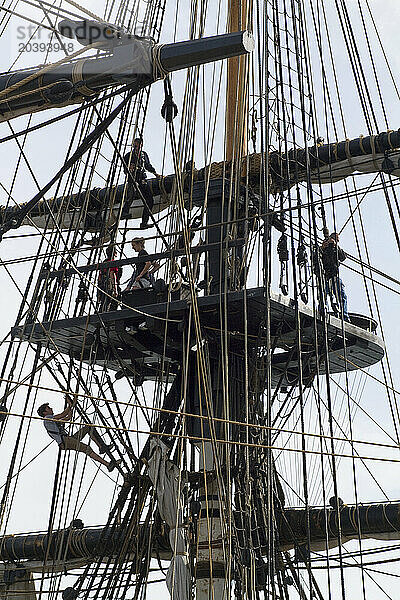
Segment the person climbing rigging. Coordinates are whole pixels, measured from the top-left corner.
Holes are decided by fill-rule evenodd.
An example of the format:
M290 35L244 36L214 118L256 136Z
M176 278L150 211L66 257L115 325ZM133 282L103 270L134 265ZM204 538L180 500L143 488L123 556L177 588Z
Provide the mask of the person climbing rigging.
M48 403L43 404L38 408L37 412L44 420L44 426L49 436L56 441L61 450L68 451L74 450L84 453L94 460L105 466L111 472L120 464L120 460L116 461L113 459L108 462L98 454L88 445L80 441L88 434L95 442L99 448L99 452L106 452L106 447L102 442L100 437L91 425L86 425L80 429L73 435L69 435L65 428L65 422L70 421L72 416L72 411L77 401L72 401L66 393L65 398L67 406L60 414L54 414L53 410Z
M151 287L153 282L152 272L153 270L153 263L145 257L150 256L144 247L145 243L145 238L134 238L131 242L133 250L138 253L138 258L141 258L134 266L134 270L125 290L128 291L138 289L146 289Z
M336 232L330 233L326 231L326 236L321 246L320 253L322 265L325 277L326 289L326 293L330 299L332 309L336 316L343 314L344 321L350 321L347 306L347 297L343 282L339 276L339 266L346 258L346 253L338 246L339 236Z
M98 280L97 301L97 308L99 312L105 312L111 310L116 310L117 306L117 301L120 297L121 291L120 286L120 282L122 274L122 267L113 265L112 261L115 259L115 254L116 254L114 246L109 246L106 251L106 258L104 263L109 263L105 266L101 266L99 270Z
M158 178L159 176L150 162L148 155L142 148L143 143L141 138L136 138L133 144L132 151L128 153L124 156L125 170L127 169L130 174L128 181L128 188L127 192L128 198L124 206L122 214L122 218L128 218L130 214L129 209L135 194L136 188L138 188L144 204L140 228L145 229L152 226L148 222L153 207L154 201L153 195L149 184L147 180L146 171L152 173Z

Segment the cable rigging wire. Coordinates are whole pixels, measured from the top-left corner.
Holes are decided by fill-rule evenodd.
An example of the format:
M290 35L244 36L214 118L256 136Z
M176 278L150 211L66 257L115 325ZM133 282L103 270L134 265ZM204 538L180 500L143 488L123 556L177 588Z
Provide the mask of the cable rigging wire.
M291 351L297 353L297 369L301 375L297 396L288 396L287 403L279 406L287 412L279 412L277 400L278 391L264 390L264 385L271 372L270 356L276 356L278 339L269 339L266 353L260 339L255 343L248 330L246 319L242 342L245 349L245 360L234 363L230 355L230 339L227 332L227 322L229 311L227 300L230 283L228 279L228 268L234 273L235 265L240 263L235 276L244 278L246 291L246 276L251 276L251 266L262 260L261 272L266 296L275 275L271 266L272 260L271 239L263 239L265 254L257 256L256 241L260 234L251 232L247 198L244 218L245 244L238 263L235 249L225 247L229 259L222 288L218 293L221 310L218 327L204 328L199 317L197 281L192 263L190 222L185 213L182 185L182 170L186 160L193 159L199 128L198 120L201 109L204 116L203 147L206 165L211 161L217 135L218 102L206 112L207 95L205 91L206 79L202 78L203 98L198 93L201 88L200 70L192 70L187 76L179 135L175 135L174 126L170 126L169 131L176 181L171 208L164 223L157 222L160 234L173 247L175 238L182 234L184 241L185 258L188 262L188 283L192 301L189 323L192 339L181 336L184 359L183 369L188 372L192 345L196 342L197 378L199 387L205 391L206 399L200 421L205 424L211 416L211 433L206 435L203 427L201 445L210 437L217 471L216 483L222 531L232 531L237 537L241 528L236 526L232 511L231 494L237 493L234 507L240 513L241 525L249 516L249 509L258 504L254 514L254 522L246 534L246 544L251 550L250 568L236 549L230 553L229 568L239 568L245 582L251 569L256 569L258 558L262 560L260 543L252 541L254 532L263 528L268 533L269 571L268 589L273 593L283 595L285 591L284 581L275 572L276 526L273 519L277 493L272 467L281 448L289 459L285 463L285 470L292 474L289 483L307 510L317 493L323 496L325 506L332 480L338 487L335 465L343 454L336 443L347 439L350 444L356 443L353 434L346 435L348 428L352 426L354 415L352 407L346 416L343 411L347 401L357 404L367 377L357 379L346 372L344 387L328 374L324 385L320 361L330 362L327 352L328 329L324 328L325 347L318 342L316 320L312 325L315 337L315 352L317 357L316 378L318 385L314 392L307 392L306 381L301 381L306 362L305 347L302 336L301 312L299 308L300 296L296 252L299 241L304 238L308 243L316 245L320 243L318 237L328 218L323 210L332 204L333 223L339 222L337 199L341 195L332 189L330 198L322 203L322 190L313 189L309 180L277 198L278 208L281 214L286 216L286 233L288 237L290 261L288 266L296 309L296 324L295 341ZM114 439L124 461L131 457L133 446L142 444L141 433L148 433L149 428L141 425L138 415L139 409L144 411L143 421L148 420L148 425L156 427L154 435L172 441L171 455L180 466L185 465L194 470L197 461L191 442L198 440L187 431L187 420L192 414L186 405L189 393L186 385L176 411L161 408L172 378L166 366L167 336L171 322L168 317L159 322L164 331L162 356L155 370L159 377L152 393L146 383L141 393L151 401L147 411L133 385L130 396L134 401L123 402L118 400L119 388L111 382L108 372L114 354L118 352L112 344L110 335L106 332L105 337L110 346L105 357L103 366L97 367L101 352L93 346L84 361L84 344L80 357L76 360L62 358L59 371L59 387L72 388L83 398L82 407L84 417L90 420L95 418L100 430ZM313 94L315 83L312 79L308 46L312 31L302 10L302 3L293 1L281 2L269 0L267 13L261 10L261 6L256 2L258 17L268 34L265 49L266 55L259 84L253 79L254 93L258 88L261 111L259 130L263 151L264 161L269 162L264 148L275 149L287 154L291 147L309 146L318 131L318 117ZM38 247L43 251L32 257L34 262L29 282L23 295L23 301L17 323L22 322L23 313L27 307L37 322L53 324L63 316L95 314L99 317L101 328L106 331L105 323L99 313L93 291L97 289L96 270L84 274L78 271L81 265L100 264L101 254L107 243L104 238L98 246L83 250L71 251L76 247L80 233L74 229L73 223L63 231L58 222L67 214L67 202L63 203L58 214L50 214ZM132 533L139 531L140 521L148 526L150 541L155 527L154 514L156 500L154 490L144 489L142 496L135 489L118 509L117 486L113 495L114 506L106 529L113 532L119 519L124 523L124 532L120 534L121 552L113 566L107 557L104 568L100 566L104 556L100 557L97 563L82 570L75 586L84 597L99 597L103 593L110 597L126 597L129 589L129 581L137 566L134 584L136 598L141 594L149 582L151 558L148 549L141 548L134 567L124 567L128 554L125 542ZM56 184L66 199L72 190L91 189L96 182L96 172L103 172L102 161L107 162L107 157L111 156L107 166L108 170L104 178L106 186L109 190L120 175L122 166L118 156L131 138L130 128L143 131L148 99L143 94L137 104L123 110L121 120L115 128L116 133L114 143L103 136L88 154L88 161L75 161L68 176ZM82 507L87 497L82 488L83 472L78 476L76 461L66 460L65 455L54 483L54 525L63 528L68 523L67 516L70 512L77 513L80 501ZM377 276L386 277L385 273L372 266L367 253L367 260L363 259L363 245L359 245L356 219L360 214L360 200L356 189L349 191L346 184L342 197L355 197L356 206L349 205L349 212L357 245L356 269L360 268L366 290L369 281L374 286ZM227 430L232 426L237 426L237 437L225 439L216 433L220 423L219 417L212 417L211 394L214 343L218 345L217 358L221 371L221 397L225 412L221 422ZM74 143L80 143L86 132L109 113L113 96L104 96L97 102L84 106L76 111L81 121L74 133ZM349 39L348 51L351 56L358 90L363 96L361 101L368 123L373 121L373 107L369 105L359 58L352 42L353 35L346 18L343 22L345 34ZM234 218L228 218L226 226L234 237L240 220L237 215L236 194L240 180L237 156L233 168L225 174L231 189L225 200ZM208 6L207 2L196 3L192 2L190 26L192 38L203 34ZM61 271L67 267L74 269L78 276L75 283L71 275L52 281L51 288L43 283L37 285L37 277L43 267L43 261L48 261L51 271ZM121 23L129 19L139 24L139 2L130 7L123 1L116 6L109 1L107 20L114 14L118 15ZM2 374L2 383L10 392L15 382L22 381L22 369L19 376L12 376L17 364L22 364L23 356L18 356L22 342L15 341L10 347L11 368L9 377ZM299 578L296 584L300 591L303 586L309 595L314 591L317 595L321 593L311 568L306 567L305 579ZM155 19L160 5L156 2L149 2L146 8L143 30L150 28L152 22L155 29L160 29L161 23ZM310 289L315 313L317 309L317 293L322 294L321 283L315 275L310 276ZM341 573L346 566L346 552L339 556L339 565L328 565L328 582L326 588L332 594L335 586L330 575L330 568L339 568ZM127 227L111 232L111 241L122 250L126 240ZM260 458L264 458L269 467L265 472L261 470L258 484L253 483L253 466ZM284 437L287 432L282 425L286 417L292 425L285 429L296 433L301 442L290 447ZM329 128L329 114L332 100L327 84L324 93L324 124ZM231 449L224 456L232 456L226 467L230 475L226 479L218 448L226 445ZM175 425L172 431L164 432L157 416L174 416ZM57 349L57 344L50 330L43 347L45 353ZM232 400L237 397L243 401L243 416L238 419L231 418L236 409ZM383 383L388 393L397 393L391 375L387 378L385 371ZM222 70L214 77L214 67L211 90L221 91ZM262 166L263 192L265 199L268 189L268 164ZM375 458L357 456L355 448L345 456L354 463ZM78 279L86 295L81 304L76 303ZM5 139L10 141L30 134L34 126ZM68 477L75 473L78 478L75 489L68 490ZM175 260L168 260L165 264L165 272L170 280ZM351 363L345 343L342 357L347 369ZM32 395L41 392L45 387L31 383L30 388ZM30 422L37 417L14 411L24 421ZM54 580L50 593L57 593L62 583ZM279 436L271 442L272 425L280 430ZM319 2L311 2L311 6L317 5L318 11L317 19L324 19ZM213 283L206 271L204 279L208 290ZM321 23L315 20L316 36L321 36ZM374 294L370 305L371 314L374 308L372 301L378 306L378 296ZM170 284L166 315L170 314L171 288ZM315 443L319 440L320 446L311 441L313 430L321 432L315 438ZM268 235L267 219L263 219L263 235ZM263 209L258 211L260 216L269 213L266 201ZM85 206L77 209L75 215L85 215ZM17 259L8 259L3 265L16 265ZM266 317L268 339L270 316L268 306ZM387 184L382 179L377 189L386 190ZM367 563L358 566L369 576ZM266 507L256 503L260 497L265 499ZM204 475L202 483L206 491L209 483ZM243 312L245 316L247 297L244 292ZM255 350L250 360L249 348L253 343ZM52 294L53 302L45 301L48 292ZM138 453L134 451L133 464L137 464ZM321 198L321 214L315 209ZM206 216L207 205L201 212L201 219ZM268 73L269 81L264 76L267 72L268 65L273 67ZM207 514L207 526L210 531L210 513ZM399 419L393 411L394 427ZM343 4L337 3L338 8L344 13ZM397 279L387 276L391 282L397 284ZM358 486L355 479L353 489L356 494ZM103 404L111 394L113 401ZM266 97L263 87L269 83ZM238 139L235 154L240 153ZM12 186L8 198L13 201ZM364 582L364 598L367 594L367 586ZM329 394L328 403L324 400L324 394ZM239 550L244 551L246 545L242 543ZM362 229L361 236L365 242L365 233ZM22 143L21 150L24 157L25 150ZM288 377L287 368L282 377ZM45 592L42 578L41 591ZM221 261L220 269L226 269ZM198 231L194 234L200 236L202 232ZM140 466L140 473L146 470ZM285 567L290 570L289 561ZM86 323L85 334L89 331ZM87 420L78 419L82 424ZM326 69L330 66L327 60ZM244 391L240 387L244 383ZM328 562L335 559L329 557Z

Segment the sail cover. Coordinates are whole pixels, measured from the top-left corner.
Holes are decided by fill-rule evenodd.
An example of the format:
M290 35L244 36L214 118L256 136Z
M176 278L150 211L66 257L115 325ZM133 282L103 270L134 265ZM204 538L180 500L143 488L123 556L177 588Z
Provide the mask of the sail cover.
M343 179L355 173L368 174L381 172L398 177L400 176L399 159L400 161L400 152L394 152L387 156L383 154L376 154L373 156L365 156L347 159L331 165L327 165L319 168L318 172L313 172L311 179L312 183L333 183Z
M333 143L316 145L306 148L292 148L286 153L273 151L263 157L260 153L249 154L242 159L240 166L241 179L257 192L260 185L262 169L267 168L270 193L277 194L289 189L297 183L308 181L312 184L331 184L344 179L354 173L365 174L380 173L400 178L400 129ZM49 214L54 213L54 219L60 228L76 228L88 231L99 231L106 219L111 227L119 217L121 205L126 204L128 192L133 194L129 199L129 218L140 218L143 210L143 203L138 191L128 191L129 186L125 183L107 188L97 188L82 191L76 194L41 200L26 213L23 204L14 206L0 206L0 227L14 220L21 225L34 225L45 228L49 226ZM233 166L232 161L213 162L204 168L185 171L183 175L183 187L185 195L190 195L192 182L229 177ZM176 175L168 175L162 178L150 179L149 182L154 199L153 215L161 212L175 201Z
M400 131L396 130L365 137L361 136L351 140L345 140L328 144L322 144L306 148L291 149L285 155L275 151L269 155L272 188L276 191L281 191L289 188L297 182L307 181L309 179L311 183L330 184L344 179L355 173L364 174L381 173L400 177L400 150Z
M183 500L181 494L180 470L174 463L167 459L168 447L160 440L153 438L150 442L150 457L148 463L149 475L155 489L161 518L170 526L170 542L173 555L167 574L166 583L171 596L175 600L190 600L191 578L190 571L188 547L183 521Z
M270 192L274 194L279 193L290 188L297 183L308 181L313 184L328 184L337 182L346 178L354 173L365 174L380 173L400 177L400 131L396 130L365 137L361 136L355 139L317 145L306 148L292 148L286 153L273 151L263 158L261 154L257 153L250 154L242 159L241 166L241 176L248 181L251 186L255 188L259 185L262 166L268 171ZM231 162L218 162L204 168L195 173L195 179L214 178L229 176L231 167Z

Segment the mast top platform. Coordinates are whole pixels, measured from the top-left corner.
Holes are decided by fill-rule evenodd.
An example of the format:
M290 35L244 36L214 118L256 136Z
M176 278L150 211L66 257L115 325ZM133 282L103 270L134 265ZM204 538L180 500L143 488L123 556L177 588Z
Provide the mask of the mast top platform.
M129 306L115 311L48 322L27 324L12 328L12 336L36 344L47 344L52 349L84 361L97 364L130 375L139 385L145 380L154 380L159 374L160 365L164 364L171 374L178 370L183 355L182 334L189 318L191 303L190 298L167 301L166 296L151 290L132 291L124 296L124 304ZM329 368L331 374L366 368L380 361L384 354L384 342L375 334L376 324L372 319L355 315L353 323L344 322L329 314L327 320L327 333ZM277 349L272 357L272 383L274 387L292 385L299 380L299 361L296 349L296 307L294 301L281 295L270 293L270 310L271 334ZM247 345L255 351L266 344L265 320L267 305L264 287L245 290L228 292L226 296L228 337L232 351L240 352L244 351L246 324L248 340ZM326 373L323 321L315 318L313 310L299 302L299 310L301 331L303 380L310 379L317 373ZM202 330L209 340L220 339L221 308L220 294L196 298Z

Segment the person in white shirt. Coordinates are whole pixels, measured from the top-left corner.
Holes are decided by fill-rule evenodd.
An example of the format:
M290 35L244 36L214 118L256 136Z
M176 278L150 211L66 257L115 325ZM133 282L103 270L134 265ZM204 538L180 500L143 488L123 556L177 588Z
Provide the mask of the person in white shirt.
M87 435L94 439L95 429L90 425L86 425L80 429L73 435L69 435L66 430L64 423L71 420L74 404L66 393L65 398L67 406L60 414L54 414L53 410L48 403L43 404L38 408L37 412L44 420L44 426L49 436L57 442L61 450L69 451L73 450L84 453L94 460L105 466L110 472L114 470L121 461L112 460L108 462L98 454L88 445L81 441Z

